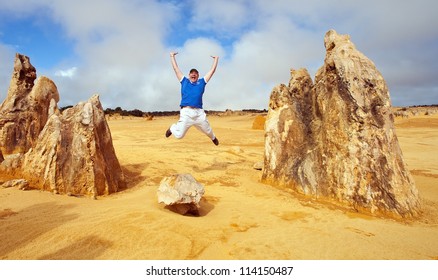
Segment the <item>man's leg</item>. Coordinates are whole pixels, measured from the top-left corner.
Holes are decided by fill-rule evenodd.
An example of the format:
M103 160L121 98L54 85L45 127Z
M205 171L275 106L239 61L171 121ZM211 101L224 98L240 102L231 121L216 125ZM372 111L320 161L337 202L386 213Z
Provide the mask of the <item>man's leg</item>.
M208 136L213 142L216 145L220 144L214 133L208 121L204 110L200 109L198 111L198 115L196 119L195 126L198 129Z
M193 124L189 115L189 109L182 108L180 112L180 117L177 123L171 125L171 126L166 132L166 137L168 137L172 134L173 134L175 138L180 139L184 137L188 130Z

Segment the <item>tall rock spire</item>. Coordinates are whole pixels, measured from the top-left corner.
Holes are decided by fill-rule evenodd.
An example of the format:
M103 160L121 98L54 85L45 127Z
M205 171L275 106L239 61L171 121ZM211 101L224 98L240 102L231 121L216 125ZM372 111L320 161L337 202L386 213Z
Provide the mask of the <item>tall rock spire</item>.
M50 113L57 110L57 103L59 100L59 94L56 85L49 79L43 76L39 78L35 85L36 75L36 69L31 65L29 57L16 53L13 72L7 97L0 106L0 148L5 155L15 153L24 153L33 145L48 119Z
M326 52L325 63L318 71L313 85L310 77L305 69L291 71L291 79L288 86L280 85L274 88L271 94L269 110L265 127L265 156L262 180L268 183L289 188L314 198L329 200L373 213L380 212L403 217L416 215L421 208L417 189L403 158L394 127L389 92L384 79L371 60L357 50L347 35L339 35L333 29L326 33L324 41Z
M10 175L23 178L30 182L30 187L66 194L96 196L113 193L126 188L124 176L114 150L111 134L98 95L94 95L87 102L81 102L72 108L67 109L62 114L58 108L59 94L53 81L43 76L36 80L36 70L30 63L29 58L17 53L15 60L14 69L7 97L0 107L0 172L6 172Z

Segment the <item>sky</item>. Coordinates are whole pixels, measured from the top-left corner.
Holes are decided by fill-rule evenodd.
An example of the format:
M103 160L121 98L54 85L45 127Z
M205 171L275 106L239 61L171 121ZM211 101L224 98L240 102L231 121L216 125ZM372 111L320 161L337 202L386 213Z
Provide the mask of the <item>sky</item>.
M37 76L46 76L56 83L60 96L59 107L70 106L89 99L93 94L99 94L103 109L120 107L127 110L158 111L179 111L180 85L171 66L169 53L175 50L178 64L184 75L192 68L197 68L202 76L208 72L213 63L212 54L220 57L216 72L208 84L204 96L204 110L216 110L267 109L271 92L274 86L289 83L291 69L307 68L313 79L317 70L323 65L325 55L324 34L333 28L340 34L348 34L358 50L372 60L387 82L393 106L438 105L438 1L432 0L401 1L397 0L327 0L323 1L275 0L195 0L187 1L165 0L0 0L0 103L6 98L16 52L28 56L32 65L37 69Z

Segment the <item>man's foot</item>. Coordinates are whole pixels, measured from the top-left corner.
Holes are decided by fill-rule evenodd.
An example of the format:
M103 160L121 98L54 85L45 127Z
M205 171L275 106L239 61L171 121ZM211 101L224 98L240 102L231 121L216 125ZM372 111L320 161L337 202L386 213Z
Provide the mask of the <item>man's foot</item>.
M170 127L166 132L165 134L166 138L167 138L172 135L172 132L170 131Z
M216 146L219 145L219 142L217 138L215 137L212 141Z

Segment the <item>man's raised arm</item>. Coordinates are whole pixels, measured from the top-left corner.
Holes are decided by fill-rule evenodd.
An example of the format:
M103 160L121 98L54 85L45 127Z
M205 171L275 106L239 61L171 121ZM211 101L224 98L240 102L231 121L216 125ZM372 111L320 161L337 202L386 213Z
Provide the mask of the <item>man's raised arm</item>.
M219 57L217 56L210 56L214 59L213 64L209 72L204 76L205 82L209 83L208 82L211 78L215 72L217 67Z
M179 68L177 63L175 57L178 53L179 52L171 52L170 54L172 66L179 81L181 81L184 75L183 74Z

